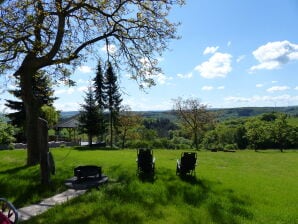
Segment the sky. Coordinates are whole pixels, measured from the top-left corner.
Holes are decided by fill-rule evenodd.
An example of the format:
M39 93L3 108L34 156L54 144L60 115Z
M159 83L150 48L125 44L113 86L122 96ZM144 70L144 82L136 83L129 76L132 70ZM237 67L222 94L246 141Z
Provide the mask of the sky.
M181 98L198 98L200 102L212 108L257 107L268 106L273 107L298 105L298 0L186 0L186 4L182 7L175 7L170 14L170 21L182 22L178 29L179 40L174 40L169 43L169 48L159 60L159 65L164 72L155 77L156 85L144 91L140 90L136 82L128 78L127 73L119 74L119 83L123 100L122 105L128 105L133 111L164 110L169 110L173 108L173 99ZM96 61L91 60L76 69L72 77L76 81L77 85L73 87L61 86L55 88L55 95L59 98L54 105L58 110L65 111L79 110L91 79L95 77ZM0 96L0 111L4 110L4 99L10 97L5 93Z

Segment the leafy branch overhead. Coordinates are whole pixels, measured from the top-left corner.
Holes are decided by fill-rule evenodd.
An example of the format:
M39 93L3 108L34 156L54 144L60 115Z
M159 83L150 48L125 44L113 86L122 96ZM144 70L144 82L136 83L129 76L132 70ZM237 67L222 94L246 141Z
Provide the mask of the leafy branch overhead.
M83 0L78 1L68 0L55 0L49 1L35 0L21 1L14 0L3 2L0 6L0 63L1 73L7 69L18 69L26 57L35 59L34 66L39 69L43 67L50 66L55 71L65 76L69 75L67 64L77 65L89 53L97 53L99 48L93 46L99 42L104 43L108 46L115 46L117 50L112 52L107 49L110 58L115 64L121 60L133 78L140 82L154 83L151 75L158 74L160 70L157 65L156 57L166 49L169 40L177 38L176 33L177 24L171 22L166 18L172 6L176 4L181 5L185 2L180 0L145 1L125 0L111 0L107 1Z

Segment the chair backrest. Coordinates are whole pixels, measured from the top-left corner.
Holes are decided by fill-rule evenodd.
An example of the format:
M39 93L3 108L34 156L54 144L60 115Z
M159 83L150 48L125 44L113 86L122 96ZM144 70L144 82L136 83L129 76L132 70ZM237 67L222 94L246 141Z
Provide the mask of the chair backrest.
M153 155L153 151L150 149L139 149L138 152L138 159L139 163L152 163Z
M182 152L181 159L181 166L182 166L184 170L191 170L195 169L196 162L197 158L197 154L194 152L184 152L183 154Z

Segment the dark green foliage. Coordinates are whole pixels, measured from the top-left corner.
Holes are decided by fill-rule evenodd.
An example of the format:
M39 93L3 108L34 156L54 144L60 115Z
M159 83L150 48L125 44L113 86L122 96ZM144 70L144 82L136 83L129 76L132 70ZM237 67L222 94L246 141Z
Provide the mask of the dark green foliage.
M50 79L44 71L39 71L33 78L33 87L32 85L34 95L37 99L39 103L39 111L40 117L46 119L46 115L42 112L41 107L45 105L52 107L54 102L58 97L53 97L54 91L52 88L52 83ZM21 98L21 90L19 86L19 80L17 80L17 89L8 91L20 101L12 100L6 100L5 106L16 111L11 113L6 116L10 119L10 123L18 128L19 130L15 137L16 137L17 141L21 142L25 141L25 131L24 127L25 125L26 113L24 104Z
M86 92L85 102L86 103L81 105L82 109L82 110L79 115L79 123L80 121L79 129L81 133L84 133L88 135L88 141L89 145L92 145L92 138L95 136L99 135L101 130L101 125L100 121L103 119L99 109L99 107L95 98L94 93L91 87L89 85L88 92Z
M286 114L278 114L274 122L272 130L272 134L274 139L275 144L276 143L280 150L282 152L284 148L286 148L289 143L290 142L289 137L291 133L291 127L288 125L287 118Z
M101 63L100 59L98 62L96 74L95 78L93 79L94 83L94 88L95 98L97 102L99 108L100 118L102 118L98 121L100 128L100 140L103 141L104 141L104 134L106 131L106 124L103 113L104 109L106 106L107 94L105 94L104 89L105 91L104 84L104 76L102 70Z
M122 101L120 92L119 91L119 87L117 81L117 77L114 71L112 66L109 62L108 64L108 68L105 75L104 86L103 88L105 97L104 96L105 101L106 99L105 106L109 111L110 137L109 135L110 141L110 147L113 147L114 135L114 129L117 129L119 113Z
M273 113L266 113L261 115L260 118L262 121L275 121L277 117L277 113L271 112Z
M162 137L169 138L170 136L170 132L178 129L178 126L172 122L167 118L159 118L155 119L144 119L143 123L146 129L152 129L156 131L158 136L159 137L164 138Z
M93 79L94 83L95 91L95 97L97 101L99 107L103 110L105 107L105 103L107 99L106 98L106 94L104 92L104 76L102 70L101 63L100 59L98 62L96 74L95 78Z
M274 112L280 112L285 113L291 116L297 116L298 112L298 106L292 106L288 107L255 107L239 108L219 109L213 109L218 113L218 117L220 121L232 118L248 117L255 116L263 114L274 114Z
M285 148L298 148L297 145L298 140L297 129L294 122L288 118L286 114L282 113L267 113L249 118L233 119L218 123L215 128L206 133L201 144L201 148L212 150L222 150L234 146L238 149L252 148L256 150L261 149L269 149L276 148L282 150Z

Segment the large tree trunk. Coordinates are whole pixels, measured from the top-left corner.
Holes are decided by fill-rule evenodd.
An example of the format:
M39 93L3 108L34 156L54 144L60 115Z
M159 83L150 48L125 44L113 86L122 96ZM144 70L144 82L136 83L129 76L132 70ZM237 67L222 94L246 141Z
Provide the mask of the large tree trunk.
M40 154L38 138L39 140L40 138L38 130L38 123L39 111L37 106L34 101L34 104L32 99L32 104L27 104L26 113L26 127L27 147L27 165L35 165L39 163L40 159Z
M52 164L50 164L50 158L48 142L48 124L46 120L39 118L38 119L38 133L40 134L39 138L40 160L41 182L41 183L45 185L49 185L51 181L50 176L50 165L54 165Z
M199 147L198 146L198 137L197 130L195 130L194 133L194 144L197 151Z
M25 107L26 117L25 125L25 129L27 140L27 165L30 166L38 164L40 160L39 139L38 125L39 109L40 105L33 93L32 87L33 77L36 73L38 69L34 65L30 59L27 60L25 59L21 67L16 73L16 75L19 75L22 94L22 99L24 103Z
M88 144L90 148L92 145L92 135L90 134L88 134Z

